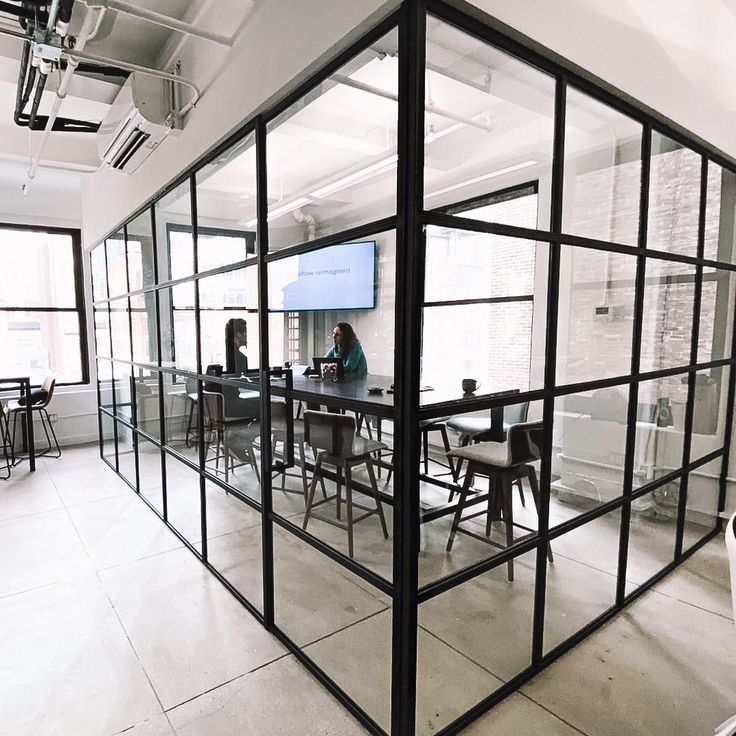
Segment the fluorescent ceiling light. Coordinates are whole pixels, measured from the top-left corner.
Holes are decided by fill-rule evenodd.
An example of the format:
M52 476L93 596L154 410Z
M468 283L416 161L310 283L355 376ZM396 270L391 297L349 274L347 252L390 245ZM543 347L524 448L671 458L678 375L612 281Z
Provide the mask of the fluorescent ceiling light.
M269 222L276 218L293 211L311 202L309 198L305 197L301 197L284 204L269 211L267 219ZM244 224L247 227L254 227L257 223L257 218L255 218Z
M397 161L397 155L395 154L387 158L367 166L360 170L332 182L314 191L307 195L308 197L321 198L333 193L350 185L364 181L396 165Z
M525 168L537 164L537 160L528 160L523 162L471 179L455 184L433 192L425 194L425 199L438 196L461 188Z

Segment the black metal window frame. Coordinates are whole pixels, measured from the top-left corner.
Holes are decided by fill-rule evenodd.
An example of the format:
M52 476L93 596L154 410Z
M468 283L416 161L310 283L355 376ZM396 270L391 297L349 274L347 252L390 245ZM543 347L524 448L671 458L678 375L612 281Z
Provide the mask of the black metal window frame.
M88 341L84 289L84 282L81 237L80 229L51 227L0 222L0 231L13 231L34 232L69 236L71 240L73 263L75 307L56 307L50 306L24 307L6 306L0 307L0 312L31 312L76 314L79 327L79 348L81 377L81 381L57 382L56 386L72 386L89 385L90 379Z
M732 327L730 356L696 363L704 267L736 272L736 264L704 259L704 236L708 163L736 172L736 162L673 124L559 60L469 5L432 0L406 0L398 9L265 112L258 115L207 154L137 211L131 220L151 208L154 253L158 254L153 203L181 184L189 181L195 260L193 276L156 283L135 293L156 291L190 281L195 284L197 372L161 366L160 319L157 323L159 347L157 366L160 402L160 439L136 427L134 381L131 420L117 415L113 390L111 407L99 407L101 456L118 472L118 427L125 429L159 448L164 491L162 512L141 496L167 524L166 457L174 458L199 474L203 540L201 552L170 523L172 530L250 612L270 630L374 734L386 733L369 714L274 622L273 525L277 525L393 598L391 734L415 733L418 609L421 604L524 553L535 552L537 558L531 663L512 679L437 733L447 736L458 732L629 604L720 531L722 521L689 548L683 548L689 474L712 461L720 460L718 511L724 508L736 386L735 323ZM398 385L393 409L385 413L395 422L395 481L400 490L393 510L393 582L389 582L273 512L271 497L271 475L264 451L261 459L262 499L260 503L236 491L235 496L261 514L261 540L263 551L263 611L259 609L207 562L205 481L233 490L203 470L202 420L199 416L199 464L167 445L163 396L163 374L186 375L197 380L200 401L202 388L198 279L209 275L255 265L259 274L259 305L268 305L267 264L284 258L386 231L397 231L396 284L402 299L396 304L394 341L404 349L396 351L394 374ZM542 494L538 534L496 555L420 588L417 558L419 547L419 448L414 429L420 420L526 401L542 401L547 450L541 461L540 486L549 489L552 475L551 440L557 398L614 385L628 389L626 447L622 495L563 524L550 528L548 494ZM425 210L423 202L424 60L427 13L552 76L555 86L555 126L549 230L523 228L474 220L456 211ZM397 202L395 214L356 228L268 252L266 169L267 125L372 42L399 26L399 101ZM420 406L421 311L424 304L424 229L431 224L547 243L549 252L544 388L503 397L484 397ZM566 92L568 85L642 123L639 232L636 246L571 235L562 230ZM562 385L556 384L556 354L560 252L563 245L630 255L637 259L630 371L627 375ZM544 650L546 555L551 540L617 510L621 515L617 586L615 604L549 652ZM202 273L196 270L197 235L196 173L250 133L255 135L257 184L257 250L255 258ZM697 255L685 256L646 248L651 142L653 129L696 152L702 161ZM690 363L669 369L640 372L646 264L653 258L693 266L695 290ZM633 462L639 386L646 381L677 375L687 377L688 386L681 467L640 487L633 488ZM628 594L625 587L632 502L673 481L681 484L673 559L646 582ZM695 460L690 460L696 372L729 367L726 422L722 446ZM268 309L259 309L261 378L268 376ZM267 447L271 391L261 391L262 447ZM113 422L114 464L103 452L102 416ZM136 479L131 488L140 493L136 447ZM110 363L136 363L111 357Z

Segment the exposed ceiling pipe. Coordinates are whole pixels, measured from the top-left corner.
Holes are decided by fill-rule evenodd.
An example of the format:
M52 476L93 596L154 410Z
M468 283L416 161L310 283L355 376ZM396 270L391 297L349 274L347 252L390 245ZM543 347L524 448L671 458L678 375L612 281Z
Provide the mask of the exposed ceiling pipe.
M56 92L56 96L44 130L41 142L33 157L27 174L28 180L22 187L23 194L27 196L32 181L35 177L40 160L57 117L62 103L66 95L71 78L80 62L76 59L70 58L66 69ZM92 39L100 25L100 15L104 15L105 11L103 8L99 13L89 10L85 18L76 42L76 46L79 50L83 49L87 42ZM34 105L28 127L32 127L37 105ZM39 95L38 89L42 89L42 82L45 83L46 75L43 75L38 85L36 94Z
M196 105L201 95L199 87L192 81L183 77L176 76L167 72L113 59L79 51L75 49L64 50L63 54L70 59L75 59L105 66L115 66L131 72L137 72L165 80L188 87L192 92L192 96L185 106L174 114L181 118Z
M493 132L495 128L493 124L487 123L440 108L436 106L431 102L425 103L425 111L470 126L478 128L486 132ZM338 73L331 75L330 79L344 85L378 96L394 101L398 101L398 97L395 93L387 91L369 84L358 81L342 74Z
M130 4L121 0L80 0L90 8L107 8L142 19L143 19L171 30L198 37L226 46L231 46L233 42L232 38L216 33L204 30L194 25L142 7Z

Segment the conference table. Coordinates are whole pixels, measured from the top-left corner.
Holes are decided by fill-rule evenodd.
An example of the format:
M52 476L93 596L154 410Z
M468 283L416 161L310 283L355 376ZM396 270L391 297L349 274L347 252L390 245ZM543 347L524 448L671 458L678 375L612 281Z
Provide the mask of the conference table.
M0 392L4 392L8 390L12 390L17 386L20 391L20 397L26 397L26 403L23 415L24 419L23 428L25 443L25 448L29 463L29 470L35 472L36 469L32 406L30 398L31 392L31 388L30 377L25 376L21 377L10 377L0 378ZM10 437L12 443L15 437Z

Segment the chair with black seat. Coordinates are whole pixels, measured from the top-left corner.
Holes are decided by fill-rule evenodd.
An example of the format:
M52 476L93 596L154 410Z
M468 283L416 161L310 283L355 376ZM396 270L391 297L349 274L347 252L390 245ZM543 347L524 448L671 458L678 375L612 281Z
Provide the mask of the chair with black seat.
M456 534L462 533L502 549L511 546L514 542L513 528L516 526L530 532L536 531L513 522L513 483L527 478L538 513L539 507L539 489L535 467L531 464L541 458L544 435L543 422L530 422L512 425L508 428L506 442L481 442L453 450L450 454L457 459L466 461L468 465L446 547L447 552L451 551ZM494 507L497 500L500 501L501 519L505 526L506 544L501 544L490 538ZM486 516L485 536L460 526L463 522L480 516ZM477 474L489 477L489 487L487 492L477 492L471 487ZM482 510L463 515L467 509L485 501L487 506ZM508 563L508 579L513 581L513 559ZM553 562L552 550L548 547L548 559Z
M35 453L37 457L48 455L55 448L57 453L49 457L61 458L61 449L47 410L54 394L56 380L54 376L46 376L39 391L31 391L30 396L25 399L32 402L31 406L32 412L38 412L39 416L47 441L47 447L40 452ZM22 399L8 403L8 412L13 416L13 422L11 438L15 439L18 416L24 415L26 408L25 401ZM51 440L53 436L53 445Z
M516 404L503 406L503 428L494 427L491 417L467 417L462 415L449 418L446 422L447 427L459 433L461 448L470 444L479 442L505 440L508 429L511 425L525 423L528 416L529 402L521 402ZM460 458L455 464L453 471L454 482L459 482L463 462ZM525 506L525 500L521 483L518 484L522 506ZM448 501L451 502L455 492L451 490Z
M378 490L373 464L373 454L387 448L386 444L356 434L356 421L354 416L307 410L303 415L306 442L311 446L315 456L314 474L310 486L303 526L306 531L311 516L348 532L348 554L351 559L354 553L353 525L373 515L378 515L385 539L388 539L388 531ZM353 501L353 488L352 469L365 464L375 502L374 510ZM315 492L318 481L324 478L323 468L327 464L336 468L337 489L335 494L315 502ZM314 509L332 500L337 501L336 520L312 513ZM342 476L344 472L346 524L340 522L342 498ZM357 518L352 517L355 508L366 512Z
M185 400L189 405L187 424L185 434L185 443L188 448L190 445L190 435L196 436L197 419L195 412L198 407L198 397L197 380L193 378L187 378L185 385L186 387L184 396Z
M215 473L224 472L225 482L229 482L229 473L236 468L235 459L252 466L255 471L258 482L260 481L257 458L255 454L255 446L260 436L260 429L257 421L253 418L238 417L234 418L226 417L224 407L225 398L221 392L203 391L204 424L207 435L205 450L205 463L215 462ZM220 459L224 459L224 471L219 470ZM215 453L213 458L207 457L214 447ZM237 437L237 443L232 443L233 435Z

